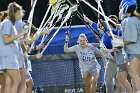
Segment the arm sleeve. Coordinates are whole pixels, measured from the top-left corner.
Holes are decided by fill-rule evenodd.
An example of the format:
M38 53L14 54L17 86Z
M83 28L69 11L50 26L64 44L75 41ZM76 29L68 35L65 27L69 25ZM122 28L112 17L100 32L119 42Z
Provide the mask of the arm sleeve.
M102 53L101 52L98 48L93 46L95 53L96 54Z
M77 48L75 44L74 46L73 46L69 48L73 51L71 52L76 52Z
M98 30L97 23L94 22L90 25L96 30Z
M18 31L21 31L25 28L23 27L27 24L25 22L21 22L20 25L20 29L19 27L20 30Z
M1 29L2 33L1 31L2 35L10 35L12 31L12 27L10 23L8 22L6 22L2 24L1 27Z

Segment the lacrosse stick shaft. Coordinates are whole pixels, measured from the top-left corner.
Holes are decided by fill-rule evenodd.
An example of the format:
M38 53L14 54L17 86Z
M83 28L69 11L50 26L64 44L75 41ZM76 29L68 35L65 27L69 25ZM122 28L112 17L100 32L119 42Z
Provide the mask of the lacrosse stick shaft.
M46 27L48 23L51 19L53 16L55 12L56 11L53 11L50 16L46 22L43 26L42 28L45 28Z
M99 11L99 10L94 7L89 3L84 0L80 0L89 6L90 7L101 15L104 16L104 14ZM106 16L104 17L115 25L118 25L116 23Z
M45 35L43 35L41 42L42 44L44 42L47 36ZM54 26L49 29L51 30L55 27Z
M41 31L42 26L49 12L51 8L51 6L50 4L47 10L43 19L40 26L39 25L38 33L37 31L38 35Z
M59 27L53 35L52 37L48 42L44 48L41 53L43 53L50 43L59 31L67 20L68 20L71 15L72 11L71 12L70 8L66 16L65 17L65 18Z
M58 13L59 11L63 13L64 12L64 9L63 8L61 10L58 10L58 8L56 10L53 14L55 15L53 16L52 21L50 22L50 27L52 28L50 30L52 30L58 21L59 22L62 17L62 16L60 17L61 14ZM46 37L46 35L43 35L42 40L41 40L41 43L43 43ZM54 20L59 15L59 16L56 22L54 23L54 25L53 25L53 22ZM68 9L68 7L65 8ZM47 28L46 26L45 28ZM59 6L58 6L59 7ZM63 12L62 11L63 11ZM50 20L50 19L49 19Z
M64 11L67 10L69 8L69 6L65 4L65 5L63 5L59 7L65 6L66 7L60 8L60 10L57 9L56 11L56 13L55 13L55 11L53 12L53 14L55 13L56 14L59 16L57 20L53 25L52 27L52 23L50 24L51 29L50 30L52 30L54 28L57 22L59 22L62 19L62 15ZM46 35L43 35L41 42L42 44L45 41ZM53 22L55 17L52 18L53 20L52 22ZM47 27L43 26L43 29L44 27L47 28ZM49 21L50 19L48 19ZM60 11L60 14L59 11ZM58 10L58 11L57 10ZM54 15L55 16L55 15Z
M113 40L115 39L113 38L115 38L111 28L107 19L106 20L106 16L101 5L100 1L99 0L98 4L100 8L104 18L106 23L111 35Z
M36 33L37 33L38 36L41 32L40 30L46 18L51 7L51 5L49 5L49 6L44 17L38 30ZM29 53L33 47L33 46L35 42L35 40L31 45L31 46L29 50Z
M87 28L91 30L91 31L95 36L98 41L100 41L100 35L96 32L94 28L93 28L88 24L85 22L83 17L81 13L77 10L77 15L80 20L85 24ZM70 5L71 6L75 6L68 0L67 1Z
M98 12L98 17L99 19L100 18L100 14ZM98 6L98 11L100 11L99 4ZM98 23L101 21L98 19ZM98 2L97 1L97 3L98 3Z
M31 30L31 28L33 17L35 6L37 2L37 0L35 0L33 4L32 9L31 9L29 17L27 22L29 23L29 31L27 35L27 38L29 38Z
M27 22L30 22L31 18L32 18L35 6L37 2L37 0L33 1L35 2L32 2L33 4L28 18Z

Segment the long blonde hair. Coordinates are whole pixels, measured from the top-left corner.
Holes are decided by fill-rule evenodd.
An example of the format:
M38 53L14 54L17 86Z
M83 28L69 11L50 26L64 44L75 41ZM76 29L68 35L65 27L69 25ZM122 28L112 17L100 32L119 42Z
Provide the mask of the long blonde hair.
M13 2L9 4L8 7L8 17L12 22L14 24L16 20L15 15L16 12L22 10L22 7L15 2Z

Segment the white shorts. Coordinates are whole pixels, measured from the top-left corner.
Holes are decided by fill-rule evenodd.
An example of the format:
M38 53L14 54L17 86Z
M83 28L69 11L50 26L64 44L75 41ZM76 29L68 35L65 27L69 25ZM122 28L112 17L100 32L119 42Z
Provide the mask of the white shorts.
M7 55L3 56L0 56L0 62L1 66L0 64L0 70L3 69L19 69L19 64L17 58L17 56L15 55Z

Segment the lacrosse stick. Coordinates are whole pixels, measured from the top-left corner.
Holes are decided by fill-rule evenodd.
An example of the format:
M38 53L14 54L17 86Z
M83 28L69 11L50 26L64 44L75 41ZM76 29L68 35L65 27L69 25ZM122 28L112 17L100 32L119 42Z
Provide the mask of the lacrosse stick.
M53 35L49 42L47 43L45 47L42 51L41 53L43 53L53 39L62 27L65 22L69 19L72 13L73 12L77 10L77 5L74 6L70 8L69 9L69 10L66 16L65 17L65 18L59 27Z

